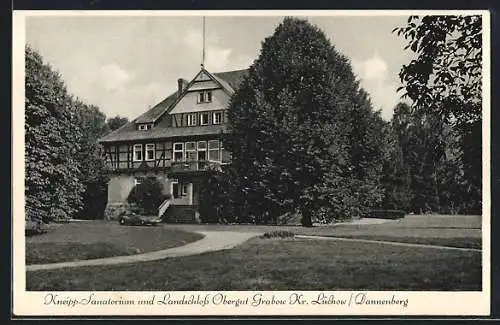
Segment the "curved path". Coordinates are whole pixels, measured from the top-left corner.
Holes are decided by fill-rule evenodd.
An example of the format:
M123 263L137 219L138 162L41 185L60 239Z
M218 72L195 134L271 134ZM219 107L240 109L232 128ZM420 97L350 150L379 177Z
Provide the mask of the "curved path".
M261 235L261 233L253 232L210 231L209 231L196 231L205 236L202 239L182 246L141 254L85 260L64 262L45 264L40 264L26 265L26 271L46 270L63 268L104 265L112 265L159 260L172 257L177 257L202 254L206 252L225 250L230 249L242 243L255 236Z
M259 236L263 232L244 232L228 231L195 231L205 236L204 238L183 246L146 253L133 255L85 260L43 264L26 265L26 271L46 270L64 268L90 266L113 265L159 260L174 257L178 257L202 254L208 252L231 249L239 245L253 237ZM330 240L356 242L372 243L399 246L461 251L470 251L481 252L481 249L452 247L433 245L409 243L386 241L353 238L331 237L311 235L295 235L296 238L323 240Z

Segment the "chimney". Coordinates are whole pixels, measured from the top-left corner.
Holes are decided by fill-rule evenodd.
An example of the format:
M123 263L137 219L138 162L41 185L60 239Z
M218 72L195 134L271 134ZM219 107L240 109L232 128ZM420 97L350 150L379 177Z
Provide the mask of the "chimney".
M180 96L181 94L185 89L188 83L185 79L181 78L179 78L178 81L178 95Z

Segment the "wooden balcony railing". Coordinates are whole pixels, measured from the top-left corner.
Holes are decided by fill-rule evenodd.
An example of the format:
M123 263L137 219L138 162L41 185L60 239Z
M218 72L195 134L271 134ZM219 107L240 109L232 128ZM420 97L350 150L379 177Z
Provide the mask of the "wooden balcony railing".
M207 161L184 161L180 162L172 162L171 165L171 172L194 171L206 170L211 166L219 163L216 162L208 161Z

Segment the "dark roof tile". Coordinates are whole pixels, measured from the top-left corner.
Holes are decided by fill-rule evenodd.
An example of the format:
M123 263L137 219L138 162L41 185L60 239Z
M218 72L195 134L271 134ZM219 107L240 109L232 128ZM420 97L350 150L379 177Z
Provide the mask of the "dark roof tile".
M202 135L214 135L227 132L227 128L223 125L195 126L197 127L172 127L166 128L156 127L150 130L145 131L143 130L140 131L135 129L132 124L132 128L123 129L123 132L112 134L100 139L101 144L102 143L135 141L159 139Z
M225 81L236 91L239 87L244 78L248 75L248 69L243 69L245 70L240 70L224 72L214 73L215 76Z
M120 128L103 137L99 141L103 143L140 140L166 138L180 136L202 135L215 134L226 131L225 127L221 125L176 128L168 126L170 123L159 123L153 129L145 131L136 129L136 123L152 123L168 110L177 100L177 91L132 121ZM242 81L248 73L247 69L240 70L216 73L212 73L221 83L226 82L233 90L237 90Z
M146 112L141 115L134 120L135 123L152 123L176 101L178 95L177 92L175 92L159 103Z

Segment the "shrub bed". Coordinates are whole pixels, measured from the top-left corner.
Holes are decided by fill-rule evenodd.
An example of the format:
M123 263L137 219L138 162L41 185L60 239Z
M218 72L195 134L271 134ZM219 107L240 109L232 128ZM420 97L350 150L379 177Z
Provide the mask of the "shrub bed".
M30 236L38 235L46 233L47 231L45 224L41 221L37 221L27 220L25 222L25 235L29 237Z
M405 217L406 213L405 211L401 210L372 210L364 217L369 218L390 219L400 219Z
M289 231L280 230L276 230L276 231L267 232L260 236L260 238L266 239L275 238L290 238L295 236L295 234Z

